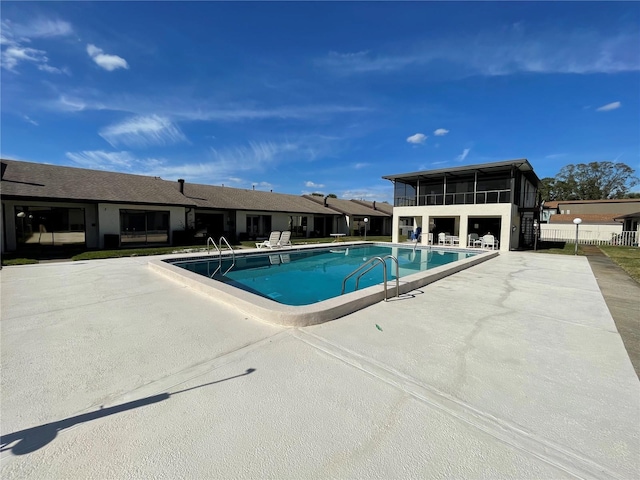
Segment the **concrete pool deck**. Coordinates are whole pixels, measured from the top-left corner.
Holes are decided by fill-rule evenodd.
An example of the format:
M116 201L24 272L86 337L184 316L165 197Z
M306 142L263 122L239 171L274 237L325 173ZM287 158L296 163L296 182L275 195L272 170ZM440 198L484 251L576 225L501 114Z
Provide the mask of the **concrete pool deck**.
M1 443L0 474L4 478L518 478L637 478L640 467L640 384L586 258L509 252L386 303L381 302L332 322L304 328L284 328L253 319L153 272L144 257L2 268L1 279Z

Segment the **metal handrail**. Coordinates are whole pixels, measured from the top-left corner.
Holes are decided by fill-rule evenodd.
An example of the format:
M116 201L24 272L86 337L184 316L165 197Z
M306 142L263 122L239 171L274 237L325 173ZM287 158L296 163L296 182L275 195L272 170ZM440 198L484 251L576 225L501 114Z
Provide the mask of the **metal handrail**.
M210 244L212 244L216 249L218 253L219 263L214 273L209 276L212 278L221 270L222 266L222 253L220 249L213 238L209 237L207 240L207 253L210 254ZM226 275L235 265L235 252L229 243L224 236L221 236L219 242L221 246L224 240L224 242L231 251L232 255L232 264L222 275Z
M232 264L222 275L226 275L230 270L234 268L235 264L235 252L227 240L224 236L221 236L219 241L220 245L222 245L223 241L230 250L232 254ZM222 264L222 259L220 255L220 268Z
M214 239L212 237L208 237L207 242L207 254L211 253L210 252L210 242L215 247L219 254L221 253L220 250L216 244Z
M356 280L355 290L359 289L359 282L360 278L374 268L378 263L382 263L383 267L383 274L384 296L386 302L388 298L388 292L387 283L388 279L387 270L387 266L385 260L389 258L396 262L396 297L399 297L399 266L398 259L392 255L388 255L384 257L374 257L364 263L344 278L342 288L341 294L344 294L347 280L357 273L360 273ZM362 271L366 266L370 267L365 270Z

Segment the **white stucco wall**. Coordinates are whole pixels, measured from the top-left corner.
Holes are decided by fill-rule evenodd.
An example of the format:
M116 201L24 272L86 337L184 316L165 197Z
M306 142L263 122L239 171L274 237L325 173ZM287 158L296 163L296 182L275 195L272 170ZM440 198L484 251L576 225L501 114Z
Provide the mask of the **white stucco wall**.
M392 241L398 242L400 233L399 224L400 217L414 217L416 224L423 227L423 231L428 232L429 217L444 217L455 218L461 248L467 246L468 228L468 217L480 218L485 217L501 217L501 231L499 241L500 250L506 251L517 246L518 236L518 230L512 233L513 219L517 218L519 224L519 216L517 212L517 206L505 203L499 204L449 205L425 206L394 207L393 218ZM422 242L426 244L428 240L428 235L422 235Z

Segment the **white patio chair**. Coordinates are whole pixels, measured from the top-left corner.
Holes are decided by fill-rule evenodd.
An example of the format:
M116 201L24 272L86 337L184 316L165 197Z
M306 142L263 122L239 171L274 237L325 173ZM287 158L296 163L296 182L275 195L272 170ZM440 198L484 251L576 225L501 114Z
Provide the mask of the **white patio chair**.
M438 245L446 245L446 238L447 234L443 232L442 232L438 234Z
M291 236L291 231L283 231L281 236L278 242L277 242L279 247L292 247L292 244L290 240Z
M467 246L470 247L476 248L481 246L481 241L478 234L476 233L472 233L468 235L468 239Z
M271 248L269 249L277 248L281 237L281 231L272 231L269 237L269 239L259 243L256 243L256 248L261 249L264 247Z
M494 250L498 248L498 241L499 240L495 239L494 235L489 234L482 236L481 243L481 248L485 249L488 248Z

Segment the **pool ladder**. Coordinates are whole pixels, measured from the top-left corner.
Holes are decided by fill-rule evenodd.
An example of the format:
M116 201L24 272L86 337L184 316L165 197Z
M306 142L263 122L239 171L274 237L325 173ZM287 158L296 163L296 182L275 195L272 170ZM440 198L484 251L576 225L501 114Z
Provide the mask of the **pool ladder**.
M216 249L218 253L219 263L214 273L209 276L212 278L222 269L222 254L221 250L218 246L213 238L209 237L207 240L207 253L210 254L210 245L212 244ZM234 268L235 264L235 252L229 243L224 236L221 236L219 242L221 247L224 242L231 252L232 256L232 264L222 275L226 275L230 270Z
M399 297L399 266L398 259L392 255L387 255L383 257L373 257L364 263L344 278L342 286L342 290L341 294L345 293L346 284L347 280L356 274L360 273L356 279L355 290L358 290L360 278L374 268L380 263L382 264L383 268L384 292L385 303L388 299L388 291L387 284L388 280L386 259L390 259L395 262L396 270L396 297Z

